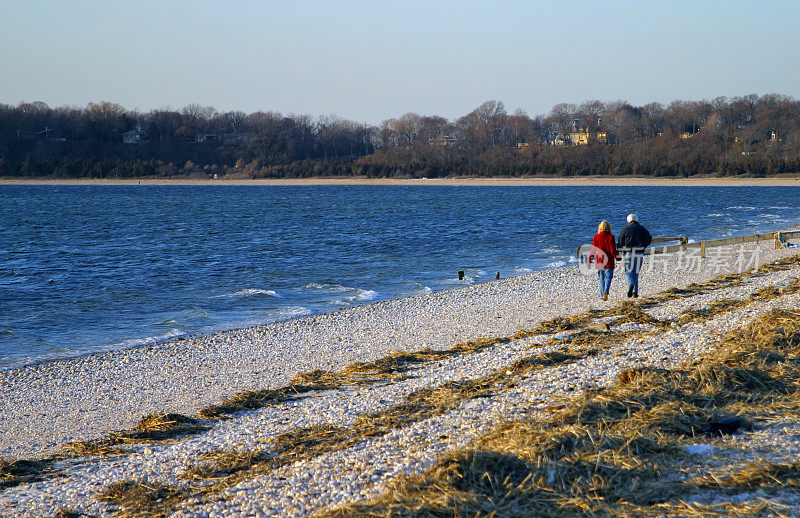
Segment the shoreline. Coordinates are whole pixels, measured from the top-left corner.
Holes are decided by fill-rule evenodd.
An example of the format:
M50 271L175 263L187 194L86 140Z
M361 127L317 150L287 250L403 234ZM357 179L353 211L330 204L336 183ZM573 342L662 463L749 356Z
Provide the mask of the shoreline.
M618 177L591 176L578 178L563 177L543 178L503 178L497 177L475 178L462 177L452 178L427 178L417 179L385 178L371 179L360 177L285 179L162 179L144 178L122 179L46 179L0 178L0 186L12 185L19 186L31 185L52 186L168 186L172 185L187 186L484 186L488 187L507 186L666 186L681 187L692 186L715 187L756 187L760 186L775 187L800 186L800 176L775 178L734 178L718 177L684 178Z
M298 373L315 369L336 370L354 362L372 361L391 353L427 348L442 348L488 336L506 336L550 318L565 317L589 308L601 308L624 301L624 279L614 283L610 302L603 302L595 297L596 279L584 276L574 264L547 270L401 299L393 299L264 325L175 340L144 346L41 363L0 371L0 384L9 395L0 402L0 426L8 429L7 439L0 441L0 456L16 456L52 452L68 441L92 439L116 429L132 427L146 413L171 412L190 414L243 390L287 384ZM643 278L643 297L711 278L724 271L684 273L676 268L669 272L654 271ZM763 263L797 253L794 249L771 250L771 243L761 243Z
M220 329L197 329L187 334L162 339L144 338L142 343L125 347L115 347L113 343L100 346L96 349L63 356L52 356L14 365L0 366L0 386L4 385L1 378L5 374L32 368L42 368L51 364L79 362L89 358L97 358L124 353L130 351L154 349L185 342L191 342L257 328L262 328L295 322L303 322L317 318L357 310L361 308L424 297L434 294L456 293L462 290L498 282L488 276L485 281L462 285L458 285L429 292L425 294L375 300L353 306L323 311L240 327ZM545 276L551 273L577 267L579 263L570 261L558 266L548 266L512 276L503 277L503 281L525 278L531 276ZM800 230L800 223L770 231ZM617 283L623 282L618 275Z

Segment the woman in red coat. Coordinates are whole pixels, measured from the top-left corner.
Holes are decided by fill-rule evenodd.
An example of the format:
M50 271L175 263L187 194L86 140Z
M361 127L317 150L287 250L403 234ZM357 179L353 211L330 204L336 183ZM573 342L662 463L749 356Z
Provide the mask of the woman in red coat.
M592 255L589 260L594 262L598 272L600 286L601 296L603 300L608 300L608 297L615 266L615 259L617 255L617 251L615 238L611 231L611 226L608 221L604 220L599 225L598 232L593 239L593 244Z

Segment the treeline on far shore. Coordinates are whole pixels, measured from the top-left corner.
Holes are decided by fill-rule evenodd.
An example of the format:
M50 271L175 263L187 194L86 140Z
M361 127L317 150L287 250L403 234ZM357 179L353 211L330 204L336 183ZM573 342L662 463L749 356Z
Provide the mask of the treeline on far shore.
M800 102L784 95L750 95L729 99L722 97L709 101L675 101L666 106L655 102L636 107L624 101L558 104L546 115L531 116L520 110L509 114L501 101L488 101L456 120L410 113L372 125L341 119L334 116L315 118L305 115L283 115L272 112L218 112L213 108L190 104L179 111L164 109L140 113L109 102L91 103L85 107L52 107L40 102L0 105L0 177L104 178L214 178L297 178L326 176L405 177L488 176L574 176L591 175L685 177L696 175L763 176L800 172Z

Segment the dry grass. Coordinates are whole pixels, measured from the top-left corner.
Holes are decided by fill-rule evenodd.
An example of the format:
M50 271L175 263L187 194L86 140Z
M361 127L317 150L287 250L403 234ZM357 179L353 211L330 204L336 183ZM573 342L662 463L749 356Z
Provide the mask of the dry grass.
M121 518L158 517L168 516L176 504L183 500L188 494L183 490L155 482L128 480L112 484L102 493L97 496L99 500L113 503L122 508L114 515Z
M134 443L172 441L184 436L197 434L208 430L210 427L193 418L181 414L170 413L166 414L151 414L143 417L133 430L115 432L104 438L88 441L71 442L64 445L63 449L70 454L83 456L90 455L108 455L121 453L119 446Z
M690 482L700 488L729 489L788 488L800 488L800 463L776 463L772 464L750 463L746 466L732 471L714 472L692 478Z
M749 301L738 299L721 299L713 301L706 306L699 308L690 308L683 311L673 320L677 325L685 325L692 322L702 322L707 321L723 313L729 312L746 305Z
M796 406L800 376L796 365L800 350L800 311L773 311L724 338L716 352L680 370L643 368L623 372L615 385L564 402L564 406L543 419L502 424L467 449L454 452L422 474L400 479L383 496L370 502L352 504L324 512L322 516L575 516L579 515L692 516L777 510L780 505L767 501L735 502L707 505L686 502L687 497L714 489L722 492L756 488L795 490L800 480L800 468L795 464L758 464L729 473L716 473L684 480L676 476L682 459L678 446L694 436L713 434L714 424L731 414L733 406L745 413L743 424L771 408L764 403L788 399Z
M215 451L204 454L200 458L203 462L191 468L184 473L182 478L202 480L216 479L228 476L249 468L268 459L270 455L264 452L240 449L233 449L235 450Z
M393 431L444 413L468 401L478 398L491 396L514 385L520 377L535 370L572 363L595 353L595 349L585 349L573 353L565 352L549 352L518 360L511 365L479 378L449 382L441 386L421 389L408 395L403 402L391 408L359 416L351 428L332 425L321 425L298 429L277 436L273 441L273 449L276 456L270 459L272 466L283 465L300 460L306 460L328 452L346 449L365 439L382 436Z
M49 458L37 460L27 460L23 459L10 461L0 458L0 488L11 487L21 484L41 480L51 471L56 458Z

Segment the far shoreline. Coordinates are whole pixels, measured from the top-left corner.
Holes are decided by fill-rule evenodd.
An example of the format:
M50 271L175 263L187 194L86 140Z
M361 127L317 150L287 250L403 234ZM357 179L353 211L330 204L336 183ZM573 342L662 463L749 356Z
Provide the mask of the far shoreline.
M650 186L665 186L682 187L691 186L748 187L765 186L769 187L800 186L800 176L775 177L771 178L734 178L718 177L672 178L589 176L580 178L564 177L536 177L520 178L498 177L458 177L407 179L401 178L333 177L296 178L276 179L234 179L230 178L208 179L186 178L165 179L147 178L117 179L73 179L39 178L35 179L14 177L0 178L0 185L105 186L167 186L171 185L192 186L450 186Z

